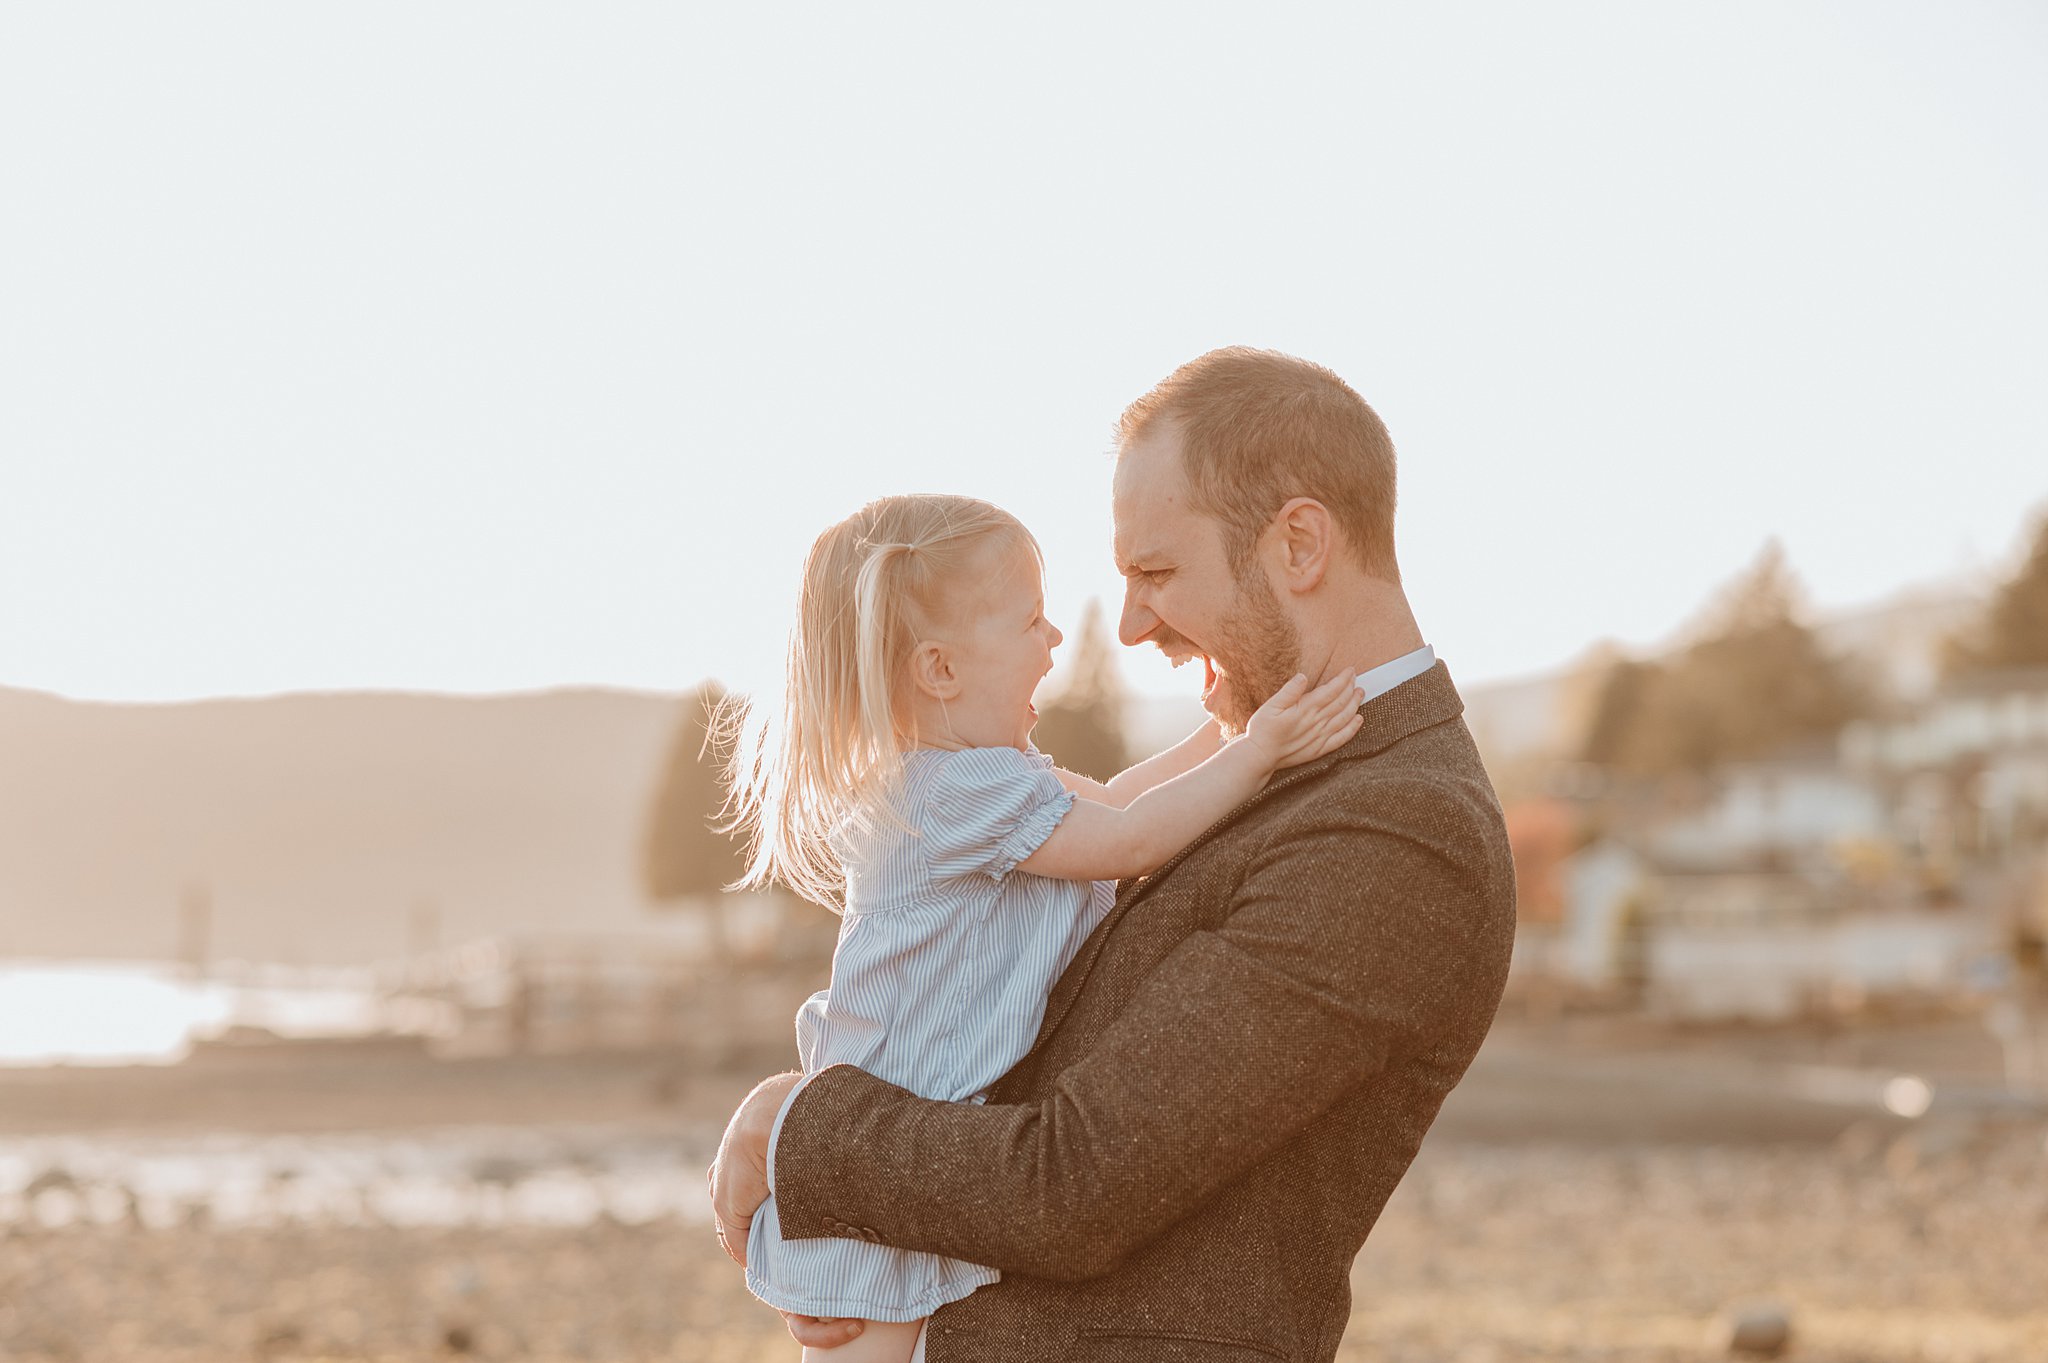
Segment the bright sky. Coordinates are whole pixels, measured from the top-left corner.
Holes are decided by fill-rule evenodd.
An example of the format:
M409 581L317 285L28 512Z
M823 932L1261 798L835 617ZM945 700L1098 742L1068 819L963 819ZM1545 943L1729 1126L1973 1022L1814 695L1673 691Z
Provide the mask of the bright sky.
M818 531L871 496L906 490L968 491L1012 508L1044 542L1055 620L1120 587L1108 555L1108 429L1120 408L1180 362L1220 343L1271 345L1330 364L1382 412L1402 456L1401 558L1423 629L1462 683L1548 668L1600 638L1661 639L1776 534L1822 607L2004 561L2048 488L2048 10L2036 4L1878 3L934 6L405 3L10 5L0 26L0 683L119 700L361 687L488 691L586 683L677 690L710 673L744 686L778 660L800 554ZM1147 690L1198 686L1145 658L1130 673Z

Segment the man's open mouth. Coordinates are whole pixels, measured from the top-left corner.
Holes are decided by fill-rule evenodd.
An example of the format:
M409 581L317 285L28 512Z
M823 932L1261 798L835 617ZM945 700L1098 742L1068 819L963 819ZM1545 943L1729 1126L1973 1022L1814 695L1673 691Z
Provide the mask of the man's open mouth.
M1204 666L1204 681L1201 695L1205 702L1212 696L1218 684L1219 674L1212 659L1205 654L1196 653L1172 658L1170 660L1172 666L1176 669L1188 662L1199 659Z

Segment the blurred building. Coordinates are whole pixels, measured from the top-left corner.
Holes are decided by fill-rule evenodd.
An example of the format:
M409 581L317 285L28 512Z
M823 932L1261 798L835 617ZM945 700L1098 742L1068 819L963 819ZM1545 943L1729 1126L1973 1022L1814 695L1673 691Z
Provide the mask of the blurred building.
M1844 732L1840 755L1845 768L1895 792L1911 818L1906 832L1919 846L1996 855L2040 847L2048 838L2048 667L1983 672L1946 684L1923 705L1889 719L1854 723Z
M1509 818L1519 860L1526 850L1555 886L1556 905L1538 900L1523 916L1516 966L1526 988L1546 988L1677 1018L1774 1020L1868 1008L1969 1006L2017 986L2026 945L2048 936L2048 669L2016 669L1951 681L1877 719L1851 724L1833 748L1810 747L1689 777L1620 785L1605 773L1559 766L1550 800L1598 832L1559 859L1555 816Z
M1839 867L1734 861L1711 867L1658 860L1607 840L1582 851L1570 868L1567 916L1550 959L1562 980L1591 996L1638 1005L1654 1014L1682 1020L1776 1021L1884 1004L1926 1006L1954 997L1966 984L1969 964L1990 945L1982 924L1964 914L1903 900L1894 886L1862 883Z

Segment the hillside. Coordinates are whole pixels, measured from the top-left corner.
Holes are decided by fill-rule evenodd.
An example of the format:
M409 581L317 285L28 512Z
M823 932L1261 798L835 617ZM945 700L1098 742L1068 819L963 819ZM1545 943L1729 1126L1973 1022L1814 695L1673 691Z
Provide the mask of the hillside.
M1823 648L1849 665L1879 696L1909 703L1925 697L1938 684L1941 653L1946 640L1984 608L1985 592L1973 584L1935 583L1906 589L1881 601L1818 616L1812 626ZM1675 638L1651 649L1624 649L1612 644L1594 646L1575 662L1544 674L1463 686L1467 722L1497 779L1511 764L1528 759L1550 760L1574 749L1600 674L1618 657L1660 658L1674 653L1680 645Z
M212 954L307 964L361 963L404 951L417 905L431 903L443 943L503 930L611 931L655 922L635 887L635 852L641 821L676 718L676 698L590 689L480 698L398 694L319 694L159 705L92 704L0 687L0 956L167 957L177 953L180 896L200 883L213 899Z
M610 932L667 922L641 900L635 877L636 841L680 704L674 696L590 689L486 697L372 693L311 694L159 705L89 703L0 687L0 957L163 958L179 954L179 902L188 885L202 885L212 899L212 954L313 965L363 962L398 955L413 941L415 909L430 903L442 944L502 931ZM1823 641L1905 695L1929 685L1937 643L1977 604L1966 592L1924 591L1818 622ZM1516 761L1553 751L1571 728L1573 669L1541 677L1466 686L1469 720L1500 780ZM1135 697L1126 718L1136 752L1164 747L1201 719L1192 698Z

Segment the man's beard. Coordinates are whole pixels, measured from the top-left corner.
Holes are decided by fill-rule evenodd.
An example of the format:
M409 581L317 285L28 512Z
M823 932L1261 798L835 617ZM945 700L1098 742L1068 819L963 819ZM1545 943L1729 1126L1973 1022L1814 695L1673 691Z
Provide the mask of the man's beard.
M1299 633L1284 611L1271 586L1254 566L1249 565L1233 575L1237 591L1229 609L1218 622L1210 656L1221 673L1215 691L1205 703L1227 734L1242 734L1254 711L1301 670Z

